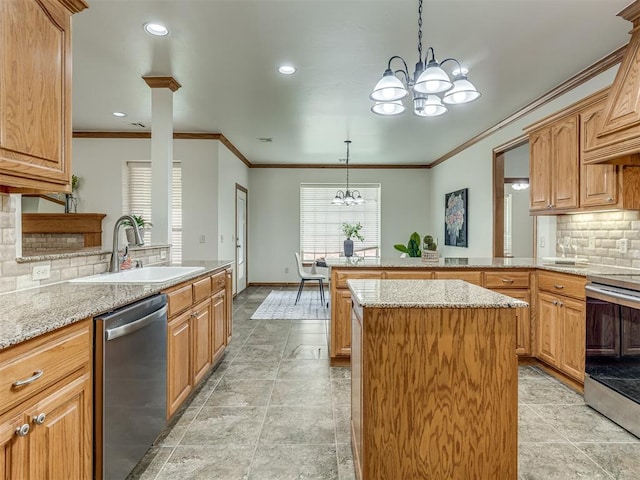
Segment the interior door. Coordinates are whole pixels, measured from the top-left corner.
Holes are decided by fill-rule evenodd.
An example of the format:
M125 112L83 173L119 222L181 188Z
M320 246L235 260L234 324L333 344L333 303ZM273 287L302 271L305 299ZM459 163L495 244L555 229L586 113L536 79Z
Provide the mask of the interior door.
M247 261L246 257L247 229L247 189L236 183L236 251L235 274L235 286L234 293L237 294L243 291L247 285Z

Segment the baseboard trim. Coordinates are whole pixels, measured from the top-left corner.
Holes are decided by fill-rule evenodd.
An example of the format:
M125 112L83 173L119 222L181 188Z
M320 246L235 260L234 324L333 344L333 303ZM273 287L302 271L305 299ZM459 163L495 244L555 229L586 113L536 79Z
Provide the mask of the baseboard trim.
M518 362L521 365L529 365L536 366L540 368L569 387L581 394L584 395L584 387L583 383L579 382L563 373L553 367L548 365L534 357L519 357Z

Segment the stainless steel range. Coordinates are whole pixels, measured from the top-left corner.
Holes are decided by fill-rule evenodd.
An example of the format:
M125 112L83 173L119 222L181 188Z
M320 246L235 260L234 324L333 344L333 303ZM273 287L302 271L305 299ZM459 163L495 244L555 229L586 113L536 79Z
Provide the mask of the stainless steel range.
M614 421L635 435L640 437L640 276L630 275L589 276L586 288L587 305L586 310L586 350L584 394L586 403Z

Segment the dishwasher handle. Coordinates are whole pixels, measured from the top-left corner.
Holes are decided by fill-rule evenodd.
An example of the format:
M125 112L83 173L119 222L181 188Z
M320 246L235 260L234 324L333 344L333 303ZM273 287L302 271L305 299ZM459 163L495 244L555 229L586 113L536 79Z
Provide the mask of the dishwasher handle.
M154 321L166 317L167 309L166 305L146 316L139 319L133 322L117 327L111 329L105 330L105 340L108 341L130 334L145 327Z

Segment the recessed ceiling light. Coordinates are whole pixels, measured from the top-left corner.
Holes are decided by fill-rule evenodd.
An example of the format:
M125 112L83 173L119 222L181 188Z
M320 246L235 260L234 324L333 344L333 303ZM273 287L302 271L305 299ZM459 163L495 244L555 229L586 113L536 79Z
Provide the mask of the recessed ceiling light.
M452 72L453 75L456 76L460 74L465 75L466 75L470 72L469 71L467 68L463 67L458 67L460 68L455 68Z
M113 112L112 115L118 117L126 117L127 115L127 113L123 112L115 111L117 112Z
M163 25L155 23L145 23L143 27L146 32L152 35L157 36L165 36L169 34L169 30Z
M288 75L292 75L296 73L296 69L294 66L290 65L283 65L278 68L278 70L281 74Z

